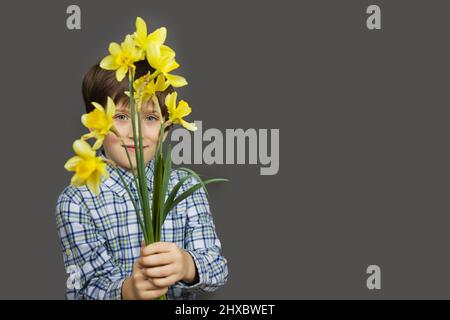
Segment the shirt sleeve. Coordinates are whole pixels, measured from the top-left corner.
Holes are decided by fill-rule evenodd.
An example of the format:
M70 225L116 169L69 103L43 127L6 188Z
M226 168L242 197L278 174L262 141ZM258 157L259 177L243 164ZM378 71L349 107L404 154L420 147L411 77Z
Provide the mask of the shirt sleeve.
M75 196L69 196L62 194L58 200L56 210L56 217L57 229L60 240L64 263L66 270L70 275L67 282L66 298L80 300L107 299L121 299L121 288L126 276L125 272L117 265L107 251L105 245L105 240L97 230L87 207Z
M228 278L228 271L227 260L221 255L221 243L216 232L215 227L206 194L203 188L201 188L188 197L187 213L187 219L185 233L185 249L193 258L198 276L197 282L190 284L183 281L176 282L175 286L190 290L195 290L211 292L216 290L225 284Z

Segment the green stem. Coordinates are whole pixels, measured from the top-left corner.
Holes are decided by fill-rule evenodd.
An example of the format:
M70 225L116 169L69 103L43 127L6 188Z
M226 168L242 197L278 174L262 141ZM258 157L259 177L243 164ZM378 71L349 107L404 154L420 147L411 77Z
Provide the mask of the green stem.
M143 204L145 208L144 211L150 213L149 199L146 174L144 164L143 142L142 139L141 116L141 112L139 110L137 113L138 117L139 147L136 153L140 153L139 158L138 168L140 168L140 170L143 176L142 183L142 189L143 197L145 200ZM153 242L155 239L154 229L151 227L151 228L152 237ZM152 221L156 218L152 215L151 220L152 218ZM149 223L150 227L151 223Z
M156 299L157 300L168 300L166 294L165 294L161 296Z
M153 188L153 205L152 209L154 219L153 220L153 226L156 240L154 241L159 241L160 236L159 235L159 230L158 226L159 220L159 210L160 186L160 161L161 161L158 154L158 150L156 150L155 159L154 179Z
M157 212L155 212L155 223L154 227L155 231L155 235L159 242L160 236L161 215L163 208L161 204L162 200L165 196L163 185L164 170L167 170L164 167L164 160L162 154L162 150L164 126L165 125L161 124L158 139L157 149L156 156L158 160L159 166L155 170L155 174L159 174L158 179L154 181L159 181L160 185L155 186L155 190L158 189L157 195L159 199L155 199L157 206Z
M153 213L154 232L156 241L160 241L161 223L161 215L163 208L162 202L164 201L165 194L163 178L165 169L164 165L164 161L162 153L163 136L165 128L164 121L158 99L154 94L152 98L154 105L158 112L161 122L157 145L156 147L155 162L154 180L153 189L153 205L152 209ZM154 72L157 74L157 71Z
M160 73L161 75L161 72L157 70L155 70L155 72L150 76L148 81L150 81L157 77Z
M139 183L139 187L141 191L143 212L144 220L144 224L147 231L148 240L147 244L154 242L154 237L151 223L149 214L148 195L145 172L143 172L141 165L140 167L141 161L140 157L142 154L137 150L141 148L139 148L136 129L135 118L135 106L133 86L134 79L131 73L131 68L129 71L129 83L130 101L130 105L132 120L133 137L135 148L136 163L137 167ZM140 117L138 120L139 127L140 125Z

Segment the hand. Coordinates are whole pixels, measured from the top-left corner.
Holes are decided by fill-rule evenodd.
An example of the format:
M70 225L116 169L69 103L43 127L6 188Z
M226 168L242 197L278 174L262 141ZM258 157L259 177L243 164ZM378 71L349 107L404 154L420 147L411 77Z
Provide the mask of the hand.
M181 280L188 282L193 282L196 278L196 271L195 264L190 254L176 245L175 243L163 242L157 242L141 248L141 257L138 261L144 275L150 279L156 286L163 287L168 287Z
M151 300L159 297L168 292L168 287L163 287L157 286L149 279L143 274L142 269L138 261L136 261L133 266L132 275L123 282L122 289L122 300Z

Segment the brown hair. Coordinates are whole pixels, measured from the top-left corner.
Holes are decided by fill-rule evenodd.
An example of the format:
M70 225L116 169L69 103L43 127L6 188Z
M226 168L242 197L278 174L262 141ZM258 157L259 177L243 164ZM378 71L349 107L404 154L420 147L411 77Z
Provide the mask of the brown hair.
M114 101L117 104L121 102L129 104L129 97L124 92L129 90L129 83L127 75L121 82L118 82L115 75L115 71L112 71L101 69L98 62L90 68L83 78L82 87L82 93L86 111L88 113L95 109L91 102L97 102L105 106L107 101L107 97L110 96ZM170 93L175 92L171 84L165 91L156 93L163 117L167 120L168 116L167 106L165 104L165 97ZM135 75L135 80L149 72L154 72L154 69L149 65L147 61L143 60L135 63L136 68Z

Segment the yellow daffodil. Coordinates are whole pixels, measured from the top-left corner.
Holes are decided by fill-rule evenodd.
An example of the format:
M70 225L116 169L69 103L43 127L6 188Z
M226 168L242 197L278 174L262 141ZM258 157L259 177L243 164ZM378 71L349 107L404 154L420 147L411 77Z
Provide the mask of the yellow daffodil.
M135 69L134 63L142 59L141 56L141 52L137 49L136 45L131 36L132 35L127 35L124 41L120 45L114 42L110 43L109 48L110 55L106 56L100 63L100 67L107 70L116 70L116 78L119 82L123 80L127 73L130 68L133 70Z
M106 162L101 157L96 157L96 153L86 141L82 140L76 140L73 144L73 149L77 155L67 161L64 166L66 170L75 172L71 180L71 184L75 186L81 186L86 185L94 194L98 195L99 191L99 187L102 177L109 178Z
M148 80L150 74L148 74L136 80L133 84L136 93L135 97L138 101L138 111L140 111L141 104L144 104L158 91L162 92L168 88L169 84L165 79L165 78L162 74L158 75L157 79Z
M169 121L168 119L167 125L174 123L175 124L181 124L185 128L191 131L197 130L195 123L190 123L186 122L183 118L191 113L192 110L186 101L182 100L177 104L176 99L177 101L177 91L167 95L165 99L165 103L168 109L169 117Z
M167 31L165 27L158 28L153 32L147 35L147 26L145 22L142 18L138 17L136 19L136 31L132 36L138 49L140 50L141 54L141 59L145 58L146 49L150 43L150 42L154 42L158 46L162 45L166 39Z
M96 150L102 146L105 136L111 131L115 133L117 132L113 126L115 111L116 108L113 100L108 96L106 110L98 103L92 101L92 105L96 108L94 110L87 114L82 115L81 120L84 126L91 130L91 132L82 136L81 139L84 140L91 138L95 138L97 139L93 147L94 150Z
M159 45L154 42L150 42L148 46L146 51L147 55L147 60L152 67L158 72L163 74L167 80L168 83L174 87L181 87L187 85L187 82L185 78L181 76L169 74L172 71L178 68L179 66L175 59L175 52L169 47L165 45Z

